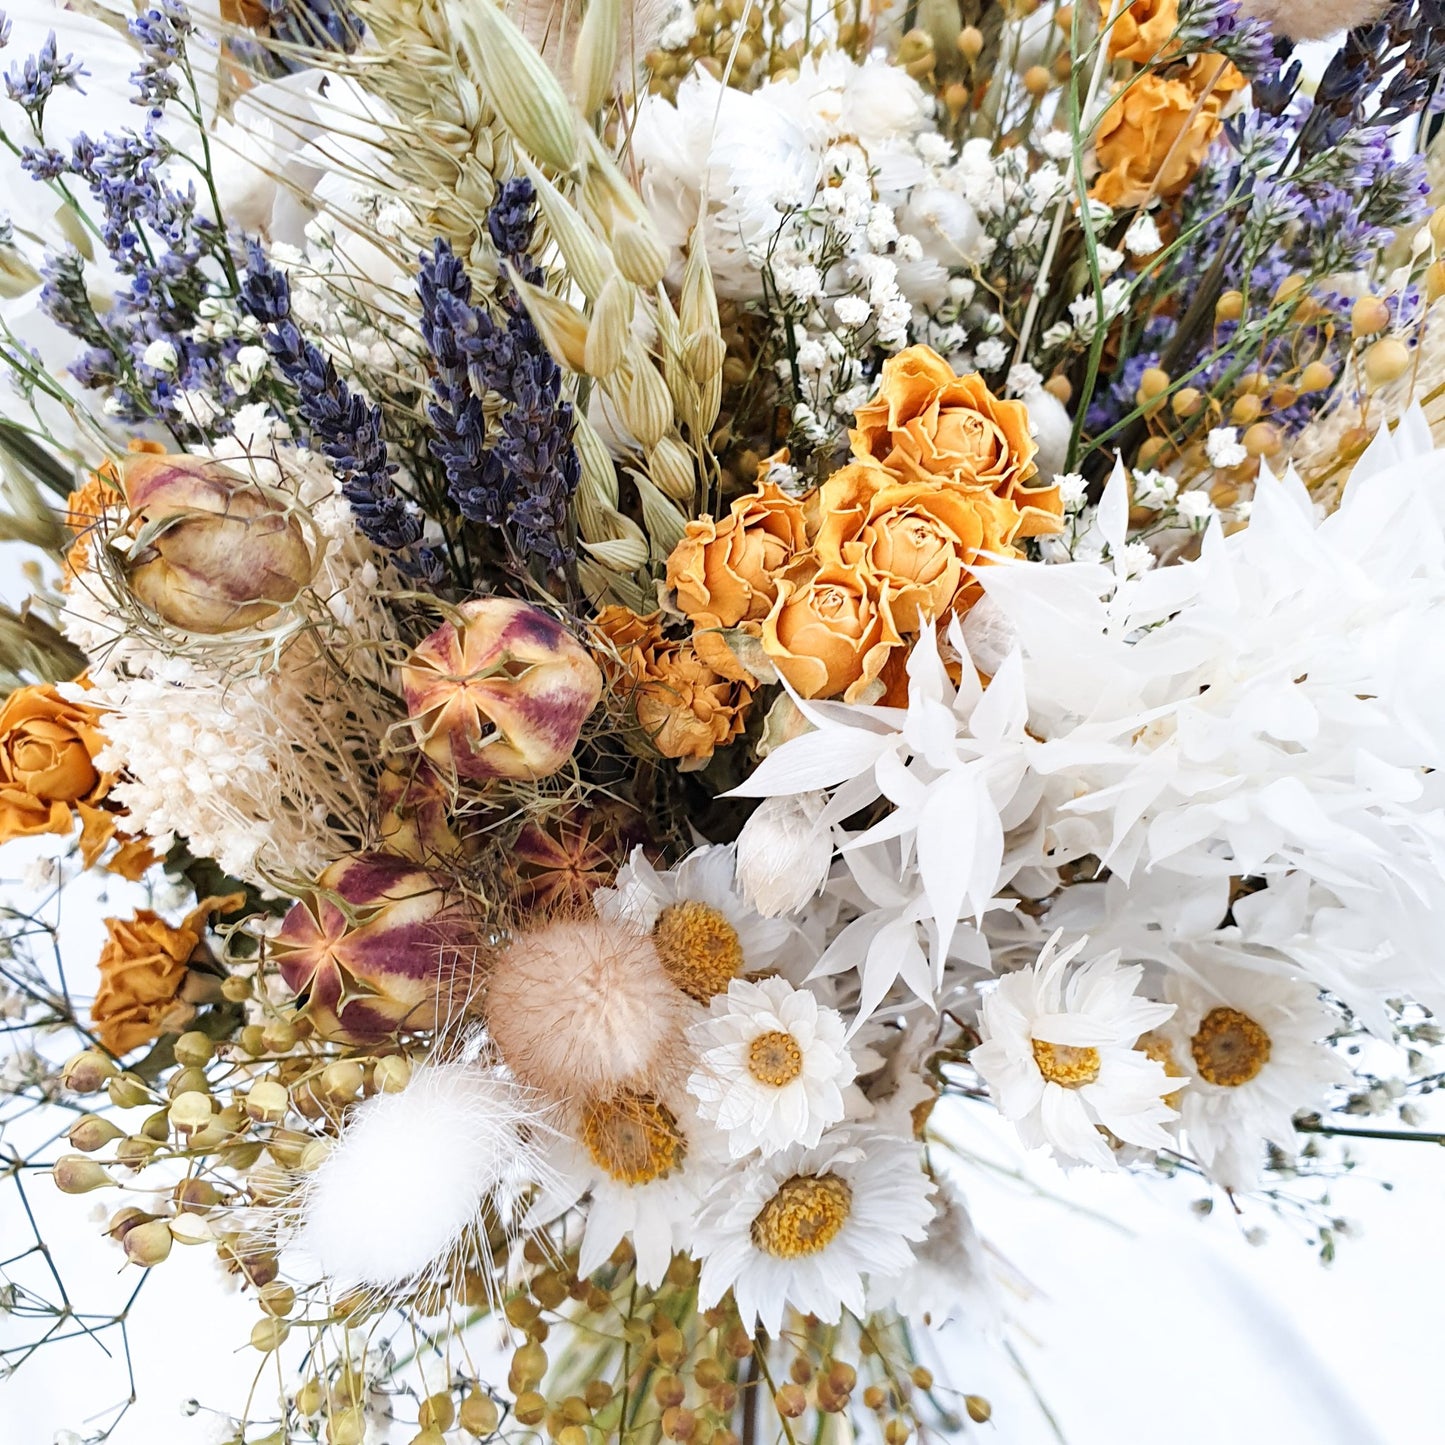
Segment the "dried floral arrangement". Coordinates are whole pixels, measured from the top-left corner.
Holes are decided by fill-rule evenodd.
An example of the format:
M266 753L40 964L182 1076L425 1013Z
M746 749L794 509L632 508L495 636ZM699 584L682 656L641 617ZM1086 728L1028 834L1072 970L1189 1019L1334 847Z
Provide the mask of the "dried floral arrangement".
M0 144L27 178L0 235L2 536L36 558L27 601L0 614L0 839L54 843L5 918L3 1172L36 1233L3 1267L6 1311L39 1324L8 1366L60 1331L124 1328L46 1290L46 1191L97 1192L116 1251L144 1279L181 1246L216 1251L256 1301L257 1388L221 1432L237 1445L486 1438L739 1444L986 1433L991 1385L942 1375L933 1332L1008 1328L948 1111L990 1108L1064 1165L1155 1172L1255 1211L1284 1200L1334 1249L1327 1185L1349 1134L1423 1139L1413 1102L1435 1085L1442 978L1431 920L1445 904L1445 346L1445 210L1432 211L1445 22L1438 0L888 0L585 0L222 0L219 16L159 6L87 12L103 60L12 39L12 25L76 31L39 4L0 23L8 51ZM82 870L135 884L136 909L107 919L93 998L67 982L60 929ZM112 76L128 53L134 122L96 137L59 133L55 100ZM1333 57L1307 82L1298 44L1329 34Z

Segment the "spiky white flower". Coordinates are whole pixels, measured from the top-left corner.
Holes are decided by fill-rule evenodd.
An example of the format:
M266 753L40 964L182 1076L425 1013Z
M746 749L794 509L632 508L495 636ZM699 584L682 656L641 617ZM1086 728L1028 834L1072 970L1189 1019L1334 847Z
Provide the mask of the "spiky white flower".
M908 1268L914 1257L910 1243L923 1240L934 1212L931 1201L934 1185L923 1170L920 1146L912 1140L877 1135L860 1125L827 1133L814 1150L798 1146L735 1168L719 1180L696 1224L692 1247L702 1262L699 1290L700 1307L711 1308L731 1289L745 1329L757 1325L776 1338L788 1308L835 1323L844 1310L861 1319L866 1311L866 1284L885 1282Z
M820 1005L815 995L778 977L755 982L736 980L711 1003L709 1016L688 1029L698 1062L688 1081L688 1091L696 1098L699 1115L727 1135L729 1153L736 1159L754 1151L770 1156L793 1144L816 1146L824 1129L844 1119L844 1091L857 1073L846 1043L846 1025L838 1012Z
M1164 1126L1178 1117L1163 1099L1180 1087L1161 1064L1136 1047L1141 1035L1159 1026L1173 1014L1173 1006L1135 997L1143 968L1119 965L1118 954L1106 954L1070 970L1070 964L1087 943L1083 939L1060 951L1056 931L1032 966L1006 974L984 998L980 1010L982 1042L969 1057L1003 1115L1013 1122L1028 1147L1049 1146L1063 1162L1115 1167L1117 1161L1099 1129L1106 1129L1119 1140L1154 1150L1173 1143Z

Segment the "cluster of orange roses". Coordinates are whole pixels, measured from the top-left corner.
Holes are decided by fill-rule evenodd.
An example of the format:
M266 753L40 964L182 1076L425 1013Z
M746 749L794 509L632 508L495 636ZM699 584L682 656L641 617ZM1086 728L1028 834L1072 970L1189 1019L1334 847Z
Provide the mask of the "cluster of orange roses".
M910 641L929 623L970 605L980 592L973 571L991 558L1018 555L1018 540L1060 530L1062 509L1056 485L1038 485L1028 413L1023 403L995 398L978 375L957 376L937 352L916 345L885 362L877 396L858 411L851 437L854 459L805 496L792 496L767 479L733 503L726 518L692 521L667 562L667 584L693 631L683 642L667 639L661 612L643 619L618 606L604 610L596 625L619 651L640 723L664 755L697 763L738 734L759 680L748 664L753 648L803 697L870 701L899 695Z
M1100 119L1094 139L1100 171L1089 193L1096 199L1114 207L1137 207L1154 198L1172 199L1187 186L1222 127L1222 113L1232 96L1247 84L1243 75L1220 55L1208 52L1195 56L1191 64L1141 71L1122 84ZM1180 59L1176 34L1179 22L1178 0L1136 0L1120 13L1110 33L1110 57L1152 67Z

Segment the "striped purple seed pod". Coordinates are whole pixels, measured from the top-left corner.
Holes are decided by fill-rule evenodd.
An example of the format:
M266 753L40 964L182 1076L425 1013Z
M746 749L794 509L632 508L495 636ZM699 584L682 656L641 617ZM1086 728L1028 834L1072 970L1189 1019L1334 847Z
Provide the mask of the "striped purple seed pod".
M170 624L200 634L221 634L266 624L282 607L294 601L314 575L314 561L298 517L283 497L264 489L216 462L190 456L141 453L128 457L121 468L133 543L126 560L127 581L136 598Z
M445 623L416 647L403 670L402 681L413 732L426 758L446 773L477 780L500 778L532 780L554 775L571 756L583 725L602 695L602 673L585 648L554 617L514 598L488 597L461 604L458 623Z
M270 948L283 979L297 996L301 1012L323 1037L359 1044L374 1043L396 1034L433 1030L458 1017L468 1001L476 952L474 935L465 913L454 904L437 878L408 860L379 854L360 854L329 866L308 894L290 910Z

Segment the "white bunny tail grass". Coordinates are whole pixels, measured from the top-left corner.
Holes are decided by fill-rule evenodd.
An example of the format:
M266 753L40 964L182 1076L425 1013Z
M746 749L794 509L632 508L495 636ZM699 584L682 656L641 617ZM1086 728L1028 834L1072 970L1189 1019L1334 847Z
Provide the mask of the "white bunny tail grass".
M540 1148L549 1134L538 1097L491 1064L464 1060L417 1067L404 1091L369 1098L352 1112L334 1148L304 1182L296 1200L290 1239L331 1288L392 1296L473 1261L491 1272L493 1233L512 1234L527 1190L545 1180Z

